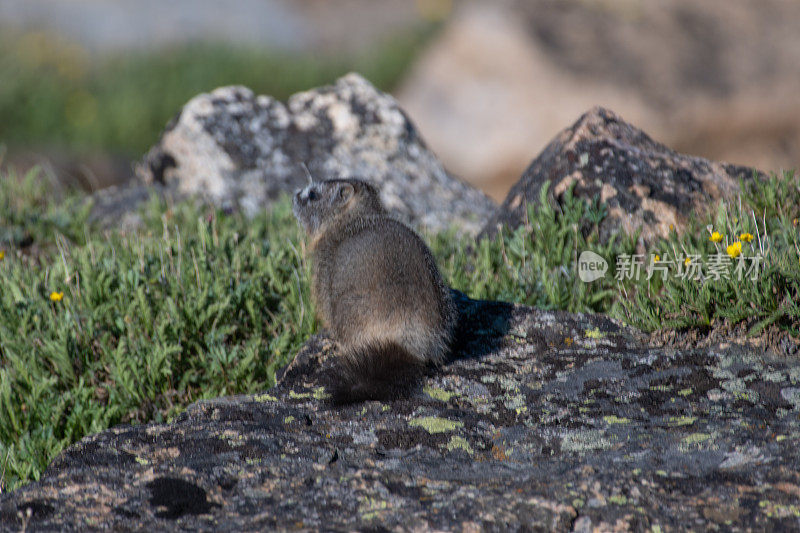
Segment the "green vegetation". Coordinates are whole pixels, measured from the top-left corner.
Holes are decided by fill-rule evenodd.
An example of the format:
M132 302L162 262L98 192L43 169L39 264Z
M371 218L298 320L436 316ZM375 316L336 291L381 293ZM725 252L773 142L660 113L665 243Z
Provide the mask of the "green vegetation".
M576 312L609 312L619 295L614 279L585 284L579 279L574 265L582 250L591 250L606 258L613 264L617 255L634 253L635 237L627 236L611 239L607 244L600 243L597 228L607 212L599 202L588 203L573 196L568 190L559 209L554 209L546 200L546 189L542 189L538 206L529 205L529 222L514 231L491 240L485 239L471 245L456 239L452 234L428 237L451 286L466 293L473 298L511 301L548 309L561 309Z
M452 285L475 298L506 300L551 309L605 313L645 331L668 329L706 328L724 322L728 325L744 324L749 335L755 335L771 324L800 338L800 176L790 173L741 184L744 195L734 206L723 202L702 219L692 219L685 231L671 231L669 237L652 244L644 254L636 251L636 236L617 234L606 243L599 242L599 226L606 214L603 204L575 199L568 190L558 211L546 202L546 190L542 190L538 208L530 205L528 223L500 239L479 241L469 253L462 253L469 247L449 236L429 237ZM597 253L609 263L609 270L605 277L587 284L580 280L575 266L580 253L586 249ZM633 263L637 252L640 268L628 267L628 275L615 277L627 259ZM719 263L719 280L711 273L714 262ZM719 233L720 242L712 241L713 232Z
M73 224L62 215L64 209L48 198L46 191L33 175L21 180L5 175L0 182L0 224L12 238L26 231L38 240L21 252L1 240L0 290L0 467L6 488L37 477L57 452L83 436L120 423L166 420L196 399L267 389L273 383L275 366L285 363L315 327L308 299L305 267L298 249L299 235L287 202L251 221L187 202L171 208L154 198L143 212L147 230L131 235L75 230L86 222L86 209L73 200L68 203L75 208Z
M327 84L348 71L358 70L382 90L391 90L432 32L433 25L392 37L365 55L353 57L313 57L276 53L261 49L202 43L158 52L125 53L107 57L92 57L79 46L43 33L16 35L7 32L0 39L0 139L11 147L22 145L57 145L73 150L108 150L130 155L140 155L153 144L169 119L193 96L223 85L242 84L257 92L284 99L295 92Z
M690 262L702 263L704 273L708 276L715 256L729 262L730 277L697 282L670 275L664 280L655 275L649 283L634 285L629 298L621 299L621 317L633 325L645 330L699 328L703 329L723 323L729 325L744 324L749 335L756 335L772 324L800 338L800 176L787 173L780 177L774 176L764 181L755 180L741 184L743 192L741 200L733 204L723 204L701 221L693 220L687 231L675 232L652 248L652 252L682 263L689 257ZM741 276L736 271L737 266L743 268Z
M87 205L74 195L53 196L50 186L35 174L19 177L4 173L0 178L0 418L0 470L4 491L38 477L55 454L81 437L116 424L167 420L196 399L265 390L273 383L275 367L284 364L316 328L308 292L308 267L304 260L302 239L285 200L252 220L187 201L172 206L153 198L142 213L145 228L132 234L106 233L87 224ZM618 260L635 253L635 237L623 235L601 244L598 227L606 213L605 206L566 195L559 210L544 203L529 212L529 222L515 231L476 243L448 234L427 236L448 281L472 297L516 301L546 308L608 313L644 329L706 327L716 320L747 323L753 334L770 325L800 336L800 211L800 179L790 175L747 186L740 205L721 205L712 215L654 245L645 258L648 266L653 254L680 260L689 253L704 261L746 232L755 238L742 244L741 256L764 250L763 269L756 281L729 279L698 281L672 276L619 280L611 275ZM589 284L579 280L574 262L582 250L592 250L609 260L610 274ZM710 242L708 226L726 236L720 243Z

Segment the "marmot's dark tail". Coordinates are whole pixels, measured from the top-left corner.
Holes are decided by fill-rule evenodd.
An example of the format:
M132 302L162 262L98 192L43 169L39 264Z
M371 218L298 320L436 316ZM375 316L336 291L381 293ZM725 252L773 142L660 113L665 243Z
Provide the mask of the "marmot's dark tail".
M386 401L405 397L418 385L423 374L425 365L402 346L394 342L382 342L380 343L371 343L361 348L357 348L342 356L336 368L335 384L332 391L332 402L339 404L344 404L371 400Z

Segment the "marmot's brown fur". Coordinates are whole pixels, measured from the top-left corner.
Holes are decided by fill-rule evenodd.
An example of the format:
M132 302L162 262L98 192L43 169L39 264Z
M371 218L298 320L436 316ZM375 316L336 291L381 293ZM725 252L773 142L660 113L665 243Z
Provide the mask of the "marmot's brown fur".
M334 401L345 402L392 398L401 395L417 380L427 363L440 364L448 352L456 317L455 308L448 288L443 281L430 251L421 238L402 223L388 216L374 187L365 181L354 179L334 179L311 184L296 193L293 203L293 213L310 238L312 266L312 294L321 323L329 329L340 350L340 375L334 392Z

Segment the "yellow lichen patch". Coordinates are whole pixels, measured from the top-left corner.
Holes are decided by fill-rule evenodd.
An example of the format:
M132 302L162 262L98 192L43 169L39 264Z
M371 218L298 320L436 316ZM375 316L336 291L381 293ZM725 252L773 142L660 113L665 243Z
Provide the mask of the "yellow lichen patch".
M449 401L456 393L451 392L438 388L427 386L425 386L422 391L432 398L440 401L445 402Z
M295 417L290 415L284 418L284 423L286 424L290 423L295 420Z
M277 397L271 395L264 393L266 394L262 394L254 396L254 400L257 402L265 402L269 401L272 402L276 402L278 401Z
M317 400L322 400L326 399L330 397L330 395L326 392L324 387L320 386L320 387L315 388L312 394L312 397Z
M369 521L379 517L380 513L388 508L388 504L386 501L374 499L369 497L364 500L358 511L360 512L362 520Z
M800 505L790 505L775 503L765 500L760 500L759 506L768 517L773 518L800 517Z
M678 417L668 417L668 424L673 427L677 426L681 426L692 425L697 419L697 417L689 416L682 416Z
M453 431L459 428L463 427L463 423L459 421L454 421L437 417L422 417L409 420L409 426L416 427L420 427L432 434Z
M464 438L460 436L455 435L451 437L451 438L446 447L448 451L452 451L456 449L461 449L472 455L474 452L471 446L468 441Z
M686 444L697 444L705 441L711 438L711 435L704 433L693 433L683 438L683 441Z
M630 423L630 419L623 417L618 417L615 415L609 415L603 417L606 423L611 424L625 424Z
M598 327L595 327L595 328L591 330L587 329L585 332L585 336L588 338L596 339L600 339L605 337L605 334L600 331Z
M308 399L313 397L312 393L307 392L303 393L298 393L293 390L289 390L289 397L292 399Z
M650 387L650 390L666 392L672 390L672 386L668 385L655 385Z
M743 390L730 390L735 399L747 401L754 404L759 401L759 397L758 392L747 389Z
M608 501L611 503L622 506L622 505L626 505L628 501L626 496L622 495L613 495L608 497Z

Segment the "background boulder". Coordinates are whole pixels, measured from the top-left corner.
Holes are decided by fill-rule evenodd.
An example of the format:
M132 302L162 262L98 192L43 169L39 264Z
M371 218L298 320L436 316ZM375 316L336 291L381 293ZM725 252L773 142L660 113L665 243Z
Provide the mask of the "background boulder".
M284 104L268 96L257 96L244 87L225 87L193 98L167 127L158 143L151 149L137 168L138 175L147 183L158 183L184 194L198 194L221 206L242 209L251 214L263 208L283 193L290 193L307 182L301 163L305 163L316 179L350 176L371 180L379 186L384 203L392 213L418 228L441 230L453 226L464 232L475 234L496 207L483 193L450 176L422 140L414 126L392 97L378 91L368 82L356 74L349 74L334 84L294 95Z
M501 224L516 229L526 218L527 203L537 203L542 185L547 185L550 199L556 203L566 190L574 185L574 195L589 200L597 198L608 206L608 215L600 225L601 239L618 230L631 234L640 229L642 239L650 241L659 236L666 237L670 229L681 229L692 213L699 213L723 198L732 198L739 190L739 180L752 178L756 170L680 154L651 139L646 133L626 122L612 111L602 108L594 108L585 114L574 124L560 133L530 165L521 178L513 187L493 218L485 225L484 234L493 235Z

